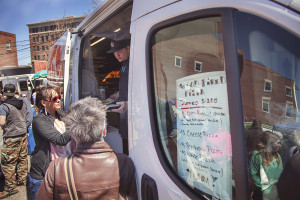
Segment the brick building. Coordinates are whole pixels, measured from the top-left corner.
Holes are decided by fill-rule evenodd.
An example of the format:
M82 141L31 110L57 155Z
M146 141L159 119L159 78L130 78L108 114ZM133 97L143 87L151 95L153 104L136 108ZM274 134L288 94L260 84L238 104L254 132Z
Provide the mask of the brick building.
M278 73L271 69L263 65L247 60L245 60L243 74L241 77L241 87L243 103L244 117L250 121L253 119L259 119L263 122L261 123L272 126L276 123L296 123L296 116L297 100L295 94L295 81L284 77Z
M16 39L16 35L11 33L0 31L0 67L9 66L18 66L17 54Z
M245 121L251 121L255 119L261 120L263 124L271 126L279 122L283 124L288 123L296 123L297 105L296 89L294 80L288 78L276 72L269 67L252 61L245 58L241 49L238 49L240 58L239 62L243 71L241 75L241 86L243 109ZM189 38L196 38L190 40L180 38L158 43L152 47L153 57L153 62L156 67L154 70L154 76L157 82L156 86L158 99L168 100L176 98L176 80L198 73L203 73L215 71L224 71L223 42L216 38L202 36L198 38L195 36Z
M44 21L35 23L27 24L29 31L30 46L31 58L32 65L34 66L36 72L47 68L48 57L49 51L52 46L61 36L68 29L72 30L78 26L79 24L86 16L77 17L69 16L70 17L65 17L61 19L55 20Z

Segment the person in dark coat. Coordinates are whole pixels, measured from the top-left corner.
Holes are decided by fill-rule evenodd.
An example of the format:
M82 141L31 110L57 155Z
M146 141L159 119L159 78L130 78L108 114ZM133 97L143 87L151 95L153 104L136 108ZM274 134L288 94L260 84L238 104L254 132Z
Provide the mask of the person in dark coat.
M300 183L300 154L296 152L287 163L284 168L282 173L278 180L277 185L278 195L280 200L293 200L300 199L300 193L299 189Z
M127 155L113 152L109 145L105 142L103 137L106 133L106 114L104 106L98 98L87 97L72 104L63 119L65 123L66 130L76 142L77 146L75 152L68 159L60 157L51 162L38 193L37 199L42 200L58 200L71 199L71 196L80 199L98 200L105 199L116 200L120 199L133 200L137 200L137 191L134 165L132 161ZM69 164L69 171L66 163L67 161ZM71 184L72 182L72 186L67 186ZM72 180L71 182L66 180Z
M129 66L130 44L130 40L122 40L118 41L112 40L110 46L111 44L111 50L106 53L114 53L114 55L119 62L123 64L120 70L119 91L111 96L112 99L117 102L120 106L118 109L113 109L112 112L116 112L120 113L120 119L119 132L122 138L123 146L123 151L127 156L128 154L128 120L128 82Z

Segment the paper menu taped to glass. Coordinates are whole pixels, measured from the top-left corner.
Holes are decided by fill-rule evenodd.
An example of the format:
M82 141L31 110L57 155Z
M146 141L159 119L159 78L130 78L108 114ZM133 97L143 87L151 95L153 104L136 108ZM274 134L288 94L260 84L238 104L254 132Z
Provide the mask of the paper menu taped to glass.
M223 70L218 72L209 72L196 74L176 80L177 118L177 142L178 174L192 187L194 187L210 195L215 199L231 199L232 195L232 182L231 137L229 127L229 120L226 76Z

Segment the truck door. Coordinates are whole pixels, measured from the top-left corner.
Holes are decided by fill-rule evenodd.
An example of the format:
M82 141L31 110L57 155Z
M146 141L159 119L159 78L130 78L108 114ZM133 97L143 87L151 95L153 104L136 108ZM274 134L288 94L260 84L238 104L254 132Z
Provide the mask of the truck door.
M60 93L61 91L62 100L63 104L62 106L67 109L70 103L70 91L69 68L70 64L71 44L71 33L67 30L62 36L51 48L50 50L48 64L47 85L61 88Z
M184 8L196 9L197 5L192 3L188 5L182 1L156 11L138 19L131 24L132 36L132 51L130 93L130 116L132 157L136 166L142 199L155 199L157 193L159 199L250 199L262 183L256 180L260 169L254 161L255 155L254 150L264 152L270 143L263 148L250 149L246 130L252 125L255 119L261 121L261 131L269 130L274 137L284 139L285 143L274 159L278 161L275 183L280 176L282 164L280 158L284 159L291 145L287 135L273 131L274 124L295 123L299 121L298 104L299 64L299 28L292 30L283 28L285 24L296 24L293 14L284 17L276 24L263 14L258 15L257 10L276 16L272 9L273 3L267 5L252 5L237 11L235 4L225 9L217 6L213 9L204 9L198 6L198 11L177 15L171 11L178 9L184 12ZM263 199L276 199L277 191L273 181L263 192ZM297 20L299 24L299 14Z

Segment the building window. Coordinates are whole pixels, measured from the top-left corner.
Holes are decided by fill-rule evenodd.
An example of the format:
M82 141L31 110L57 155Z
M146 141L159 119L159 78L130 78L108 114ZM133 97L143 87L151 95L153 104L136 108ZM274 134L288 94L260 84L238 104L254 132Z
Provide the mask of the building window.
M177 67L181 67L182 65L182 57L176 56L175 57L175 66Z
M35 33L35 28L32 28L32 33Z
M36 47L34 45L33 50L35 53L36 51Z
M48 31L48 26L45 26L45 31Z
M270 98L263 97L262 102L262 108L263 112L269 113L270 111Z
M7 50L11 50L11 46L10 43L6 43L6 48Z
M44 27L41 27L41 32L44 32Z
M39 37L36 37L36 42L39 42Z
M38 28L35 28L35 32L38 33Z
M41 41L44 42L44 36L41 36Z
M292 97L292 88L290 87L286 87L286 96L291 97Z
M49 50L49 46L46 46L46 50Z
M269 92L273 91L272 90L272 81L268 80L265 80L264 91Z
M37 51L39 51L39 46L37 46Z
M40 60L40 56L38 54L38 60Z
M202 62L196 61L194 63L194 67L195 71L202 72Z
M54 41L54 35L51 35L51 40Z
M48 36L45 36L46 41L48 42Z
M36 38L34 36L33 38L33 43L37 42L36 41Z
M292 117L293 109L293 103L291 102L286 102L286 117L290 117L291 118Z
M37 60L37 58L38 57L34 56L34 60Z
M45 47L43 45L42 47L42 51L45 51Z

